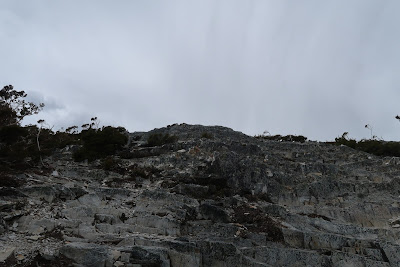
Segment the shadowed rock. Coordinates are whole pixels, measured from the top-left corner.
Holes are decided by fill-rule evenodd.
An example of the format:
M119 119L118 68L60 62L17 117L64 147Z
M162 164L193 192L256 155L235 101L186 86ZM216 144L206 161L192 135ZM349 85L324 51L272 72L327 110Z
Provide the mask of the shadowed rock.
M0 261L0 266L101 266L344 266L399 266L400 212L400 167L396 158L378 157L346 147L310 141L303 143L257 139L225 127L180 124L153 130L149 132L131 133L129 144L111 161L116 165L104 170L100 161L89 163L77 163L72 160L71 153L58 152L44 161L53 168L47 172L31 172L9 175L0 188Z

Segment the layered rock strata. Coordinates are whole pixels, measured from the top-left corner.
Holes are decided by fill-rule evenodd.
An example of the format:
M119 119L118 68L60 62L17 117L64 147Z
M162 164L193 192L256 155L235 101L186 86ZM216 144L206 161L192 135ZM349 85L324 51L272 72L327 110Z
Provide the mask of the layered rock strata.
M0 266L230 266L400 266L400 167L398 158L381 158L345 147L315 142L298 143L270 141L250 137L227 128L180 124L145 132L130 134L130 142L115 168L110 171L103 170L99 161L88 164L73 162L70 146L45 159L50 169L18 173L2 179L11 179L9 186L0 187ZM146 146L146 139L153 133L168 134L178 137L176 142L153 147Z

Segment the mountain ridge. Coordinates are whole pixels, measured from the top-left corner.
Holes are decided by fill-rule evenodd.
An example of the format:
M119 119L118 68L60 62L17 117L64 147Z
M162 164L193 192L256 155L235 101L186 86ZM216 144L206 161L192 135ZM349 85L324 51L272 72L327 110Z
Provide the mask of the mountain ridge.
M99 159L92 162L75 162L72 157L78 146L67 146L43 160L50 169L46 172L28 170L14 175L12 179L24 181L19 185L0 187L0 266L111 266L399 266L400 258L399 234L400 222L399 196L400 192L400 161L395 157L379 157L347 147L311 141L305 143L268 140L252 137L225 127L177 124L145 132L129 133L129 143L124 147L123 156L112 156L107 167ZM150 136L154 139L154 145L148 145Z

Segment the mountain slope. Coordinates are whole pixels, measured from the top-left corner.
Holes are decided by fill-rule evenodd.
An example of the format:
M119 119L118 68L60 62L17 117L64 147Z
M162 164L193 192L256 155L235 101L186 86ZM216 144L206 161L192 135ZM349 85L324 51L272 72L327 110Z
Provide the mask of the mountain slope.
M399 197L400 193L400 161L396 158L381 158L343 146L337 146L316 142L296 143L261 140L223 127L180 124L141 133L130 133L130 141L121 157L112 159L105 171L101 162L77 163L72 160L73 147L67 147L45 160L53 169L48 172L27 172L12 177L20 182L18 187L4 186L0 188L0 266L38 266L71 266L76 263L82 266L398 266L400 261L399 231L400 223ZM147 141L155 136L161 141L150 146ZM168 143L164 138L173 137Z

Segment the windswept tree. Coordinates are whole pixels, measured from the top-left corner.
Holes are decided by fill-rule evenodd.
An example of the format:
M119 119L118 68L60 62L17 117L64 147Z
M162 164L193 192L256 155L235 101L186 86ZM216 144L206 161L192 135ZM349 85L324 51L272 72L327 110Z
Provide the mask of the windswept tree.
M26 101L27 94L23 91L16 91L12 85L2 87L4 88L0 90L0 127L5 126L16 125L20 125L21 121L27 116L37 114L44 106L43 102L38 105L34 103Z
M15 168L19 169L23 166L32 165L31 163L37 161L42 159L41 143L39 145L39 135L41 134L42 126L39 128L36 126L21 126L21 122L25 117L38 113L44 106L44 104L37 104L27 101L26 98L27 94L23 91L16 91L12 85L8 85L3 87L0 91L0 170L6 170ZM39 120L39 125L45 121ZM37 143L37 148L35 147L35 143ZM32 162L28 164L28 161Z

